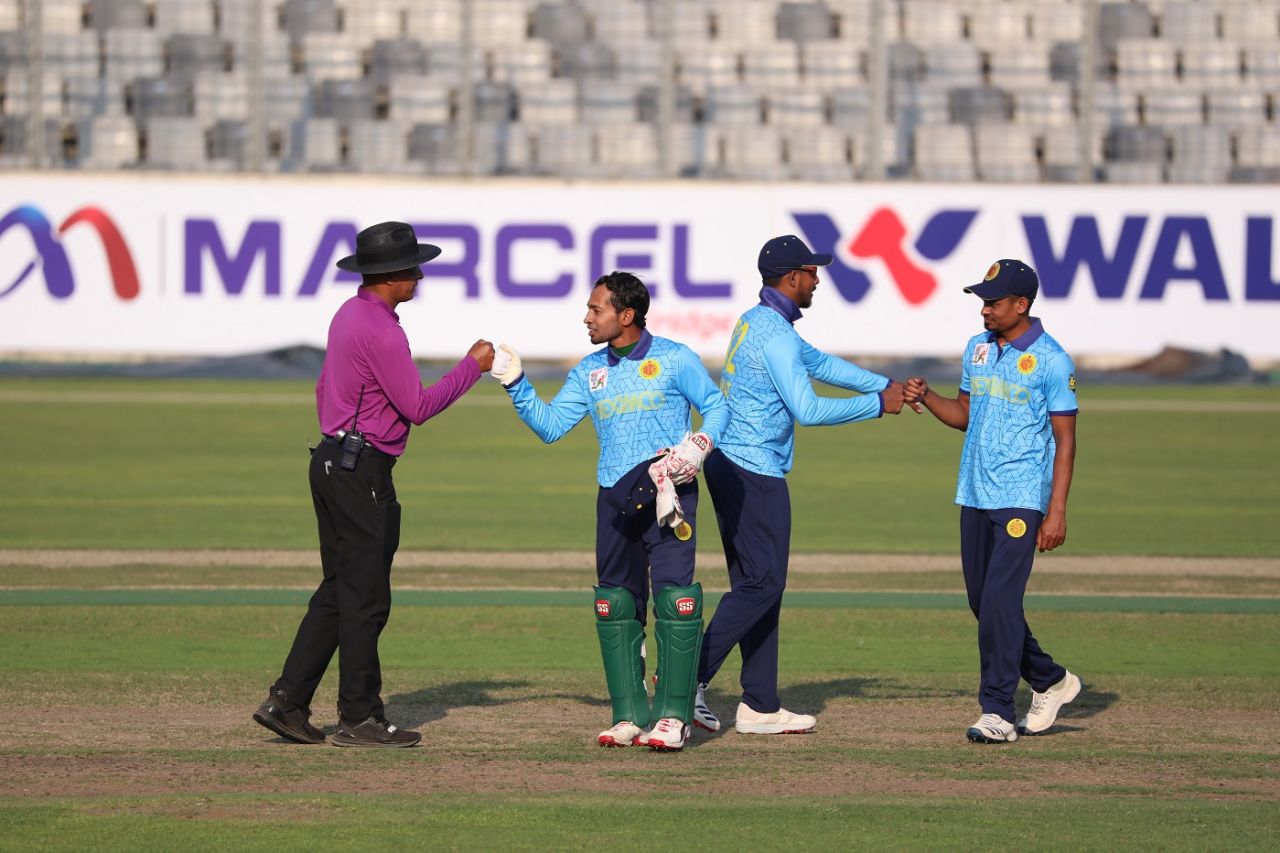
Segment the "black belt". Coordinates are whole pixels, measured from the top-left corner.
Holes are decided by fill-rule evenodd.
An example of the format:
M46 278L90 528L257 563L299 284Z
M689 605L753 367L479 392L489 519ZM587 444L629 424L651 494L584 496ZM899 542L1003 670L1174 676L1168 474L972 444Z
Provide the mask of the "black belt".
M362 454L367 454L388 460L395 461L398 457L380 450L372 445L367 439L361 451ZM321 444L341 446L343 440L335 436L323 435L321 440Z

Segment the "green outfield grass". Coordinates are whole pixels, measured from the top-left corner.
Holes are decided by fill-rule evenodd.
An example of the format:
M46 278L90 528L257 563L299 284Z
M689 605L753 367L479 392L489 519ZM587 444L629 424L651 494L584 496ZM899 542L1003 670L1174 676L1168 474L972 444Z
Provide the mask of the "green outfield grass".
M0 379L0 404L33 440L1 463L0 700L9 724L0 740L0 850L587 849L678 846L708 851L889 849L1276 849L1280 840L1280 591L1280 524L1280 388L1081 388L1080 450L1066 554L1097 555L1081 571L1038 560L1027 615L1044 646L1085 679L1086 689L1049 734L994 748L967 744L963 729L976 718L977 648L958 573L939 565L853 570L851 553L955 554L959 531L952 497L961 436L923 415L799 432L792 483L795 551L840 555L792 574L782 620L782 697L791 709L819 715L814 735L780 738L701 733L677 756L593 746L610 716L588 597L591 571L568 557L489 568L465 553L442 565L397 563L395 606L381 646L389 718L424 732L426 748L385 752L285 745L248 719L287 652L316 569L297 559L255 562L252 549L315 550L314 520L305 478L306 442L317 433L308 383ZM405 512L402 551L584 551L592 548L595 441L588 424L547 448L516 420L502 392L489 381L414 436L395 477ZM175 550L115 567L104 553L63 567L14 549ZM724 573L708 500L700 522L700 579L723 590ZM708 691L712 706L731 722L737 694L735 654ZM336 665L313 702L316 724L333 731ZM185 549L240 549L232 563L203 564ZM1191 555L1232 558L1216 568L1163 559ZM1120 564L1105 555L1158 555Z
M130 838L129 849L138 851L289 850L367 848L445 850L644 849L672 843L654 817L672 809L671 796L630 796L621 816L617 799L602 795L557 796L520 795L496 804L454 795L424 799L400 794L370 798L328 795L282 804L278 798L215 794L198 802L120 798L91 809L63 802L0 806L0 821L27 837L40 833L43 840L12 847L0 839L0 849L57 850L100 848L104 838ZM780 802L747 794L728 807L691 799L678 805L676 825L698 835L697 849L706 851L894 849L990 850L994 834L1005 844L1025 835L1018 828L1034 819L1039 850L1159 849L1163 850L1240 849L1276 841L1273 806L1258 803L1206 802L1191 806L1145 801L1142 792L1128 792L1114 799L1071 797L1035 805L1033 812L1012 797L984 805L980 811L964 799L938 799L925 808L888 797L849 802L820 798ZM769 813L767 825L761 826L761 813Z
M759 742L731 733L701 736L679 756L595 749L589 735L608 720L592 627L583 607L397 607L382 645L389 715L426 733L429 748L383 755L280 744L248 721L248 714L287 648L300 607L68 607L4 608L0 629L0 699L6 707L54 708L83 726L0 746L0 764L12 773L39 765L57 789L44 796L22 795L23 780L11 776L0 802L0 849L325 849L349 846L378 826L375 847L486 848L544 849L597 847L601 831L620 844L656 843L652 822L610 815L620 801L640 815L675 809L707 835L706 849L988 848L994 820L1004 844L1052 849L1264 847L1276 839L1275 793L1280 787L1275 740L1258 732L1280 709L1274 686L1280 659L1280 619L1274 615L1038 613L1040 638L1087 678L1088 691L1064 714L1057 733L994 749L966 744L976 662L967 612L809 608L784 611L783 694L791 706L815 712L824 723L815 735ZM713 705L727 712L735 700L730 676L709 692ZM332 726L332 682L316 698L317 724ZM119 708L145 715L131 732ZM541 726L533 733L510 729L531 718ZM1144 716L1158 709L1160 727Z
M309 548L314 546L314 524L305 477L307 441L317 435L310 385L284 382L42 381L0 379L0 397L32 438L31 451L3 462L8 503L0 519L0 548ZM1068 549L1075 554L1280 556L1280 526L1273 522L1280 495L1280 387L1082 389L1076 476L1070 507ZM585 422L556 445L544 446L516 419L499 388L487 380L452 409L413 432L407 453L395 473L405 515L402 548L525 550L589 548L593 535L595 438ZM953 552L958 528L953 485L962 436L924 415L906 414L869 423L799 430L795 469L789 479L795 516L793 546L796 551ZM703 524L699 533L702 551L715 554L719 540L712 524ZM1252 410L1204 411L1205 403L1253 403ZM541 382L544 397L558 389L556 381ZM1171 412L1170 401L1196 408ZM1146 411L1144 401L1165 404Z

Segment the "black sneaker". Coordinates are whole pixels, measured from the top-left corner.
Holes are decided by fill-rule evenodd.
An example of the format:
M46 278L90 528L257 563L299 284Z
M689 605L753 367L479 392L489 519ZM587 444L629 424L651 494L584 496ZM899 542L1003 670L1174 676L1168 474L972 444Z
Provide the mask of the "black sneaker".
M319 744L325 742L325 734L308 722L311 712L309 708L296 706L286 711L287 701L284 690L272 689L268 697L253 714L253 720L287 740L304 744Z
M340 718L338 730L331 738L333 745L343 747L379 747L400 748L417 746L421 739L421 733L403 730L390 723L384 717L371 717L363 721L356 723Z

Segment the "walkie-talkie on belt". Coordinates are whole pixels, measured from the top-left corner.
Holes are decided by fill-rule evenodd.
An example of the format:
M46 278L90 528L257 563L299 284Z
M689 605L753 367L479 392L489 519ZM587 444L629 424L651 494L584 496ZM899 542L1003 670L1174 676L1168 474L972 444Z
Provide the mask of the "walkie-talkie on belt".
M364 386L362 384L356 410L350 430L340 434L342 441L342 452L340 462L341 469L351 471L356 469L360 453L365 445L365 436L356 429L359 409L362 402Z

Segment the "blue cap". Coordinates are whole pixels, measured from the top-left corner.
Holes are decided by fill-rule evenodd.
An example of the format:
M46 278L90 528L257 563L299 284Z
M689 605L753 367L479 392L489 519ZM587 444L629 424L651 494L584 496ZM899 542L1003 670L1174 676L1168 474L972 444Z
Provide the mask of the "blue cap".
M782 276L791 271L807 266L825 266L832 263L834 257L830 254L813 253L799 238L793 235L786 235L774 238L765 243L760 252L758 260L758 268L763 280Z
M1036 272L1021 261L1013 259L1002 259L992 264L981 283L964 288L965 292L977 295L984 300L998 299L1008 296L1020 296L1035 300L1038 293L1039 282Z

